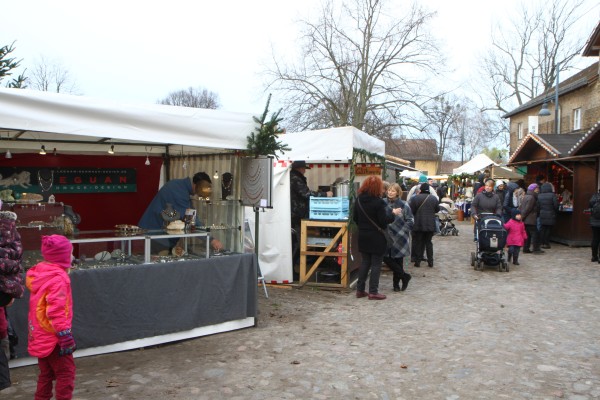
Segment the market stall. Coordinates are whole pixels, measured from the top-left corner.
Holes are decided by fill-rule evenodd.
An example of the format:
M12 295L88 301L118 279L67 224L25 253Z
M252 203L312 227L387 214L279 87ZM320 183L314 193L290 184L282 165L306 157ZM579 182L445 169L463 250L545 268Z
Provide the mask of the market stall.
M278 283L292 282L293 276L291 234L289 172L293 160L305 160L311 168L305 172L311 190L329 190L335 181L348 182L353 178L354 183L359 184L367 175L375 173L381 174L385 143L353 127L341 127L328 129L284 134L278 138L290 148L279 160L274 160L273 202L275 207L260 213L259 252L261 270L269 282ZM312 283L320 278L322 272L328 283L340 285L345 276L340 270L340 264L316 270L308 280ZM350 236L347 248L336 243L332 248L339 253L345 254L340 262L349 262L348 271L352 270L360 257ZM346 218L334 222L347 222ZM335 232L331 231L329 236L335 237ZM329 272L334 276L326 276ZM303 242L308 243L306 237Z
M557 216L557 221L553 228L550 240L572 246L586 246L590 244L591 238L591 230L589 226L589 215L587 211L589 198L595 193L598 186L597 148L592 152L581 150L583 154L576 155L575 151L579 148L583 138L599 134L597 126L586 135L578 134L566 134L562 135L550 134L537 135L531 133L526 136L509 161L509 165L513 165L526 172L524 179L527 184L534 182L537 175L542 175L552 184L559 199L560 207Z
M6 152L0 162L3 178L0 189L10 190L18 197L30 193L42 196L45 201L14 198L33 212L41 212L34 224L19 225L19 230L38 230L39 234L62 228L47 211L56 205L72 207L81 217L81 222L71 238L75 243L76 256L89 266L73 273L75 315L74 330L80 349L75 356L88 355L131 348L255 325L257 264L255 254L243 254L244 213L239 203L239 150L245 148L248 134L256 127L251 115L202 109L156 105L128 105L76 96L12 89L0 89L0 144ZM225 244L227 252L194 257L192 252L162 256L145 253L149 241L168 234L134 231L138 238L131 247L119 247L128 240L114 238L116 226L134 226L161 184L172 178L190 177L197 171L208 171L218 189L208 198L194 201L206 234L183 232L194 248L206 250L208 237L217 237ZM26 300L20 300L9 310L20 337L20 356L27 347ZM92 303L105 305L107 311L120 313L123 321L115 321L108 315L99 317L90 312ZM86 235L90 231L100 234L99 240L88 241L84 256L79 235ZM237 178L226 187L229 195L223 197L222 179L230 175ZM40 245L28 241L25 249L36 257ZM190 317L175 321L174 307ZM156 317L163 318L158 329L148 330L143 326L156 325ZM22 365L33 360L23 358L12 361L11 365ZM158 311L152 318L140 308ZM78 331L91 335L81 342ZM128 259L122 258L124 248L131 252ZM130 289L137 295L130 299ZM132 232L121 232L125 238Z

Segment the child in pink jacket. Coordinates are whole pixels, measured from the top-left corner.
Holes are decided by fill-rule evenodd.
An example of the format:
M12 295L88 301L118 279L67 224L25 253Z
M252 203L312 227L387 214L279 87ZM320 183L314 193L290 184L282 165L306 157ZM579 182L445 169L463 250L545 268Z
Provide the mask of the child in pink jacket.
M507 230L508 234L506 243L508 247L508 262L512 260L514 265L520 265L518 259L521 247L523 246L527 237L525 226L521 218L521 212L517 209L512 209L512 218L504 224L504 228Z
M73 312L71 287L68 271L72 263L72 245L66 237L60 235L42 236L41 252L44 260L28 270L26 274L26 286L31 291L28 319L28 351L31 356L38 357L38 366L40 371L34 400L52 399L53 381L56 380L56 399L71 399L74 388L75 374L75 365L72 353L77 348L71 332Z

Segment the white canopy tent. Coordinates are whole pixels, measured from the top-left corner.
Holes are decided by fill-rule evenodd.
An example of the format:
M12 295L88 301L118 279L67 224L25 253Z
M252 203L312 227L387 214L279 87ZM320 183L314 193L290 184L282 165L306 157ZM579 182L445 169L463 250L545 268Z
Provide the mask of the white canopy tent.
M458 175L465 173L472 174L478 171L482 171L487 168L491 166L496 166L500 165L491 160L486 154L479 154L472 159L458 168L453 169L453 174Z
M273 188L273 209L268 209L260 213L259 252L259 261L261 269L267 281L276 283L289 282L293 280L291 240L290 202L289 172L293 160L305 160L309 163L351 163L354 148L365 150L370 153L377 154L383 157L385 153L385 143L353 127L341 127L335 128L284 134L280 136L279 140L292 149L284 153L274 165L273 173L274 177ZM315 183L309 179L309 186L312 190L316 190ZM250 219L251 212L245 212Z
M71 152L81 154L106 153L108 146L115 145L115 150L120 154L176 153L214 153L215 149L224 150L246 149L248 135L253 131L256 124L250 114L184 107L161 105L142 105L124 104L81 96L17 89L0 88L0 148L7 149L14 153L37 151L44 143L47 148L56 148L62 153Z

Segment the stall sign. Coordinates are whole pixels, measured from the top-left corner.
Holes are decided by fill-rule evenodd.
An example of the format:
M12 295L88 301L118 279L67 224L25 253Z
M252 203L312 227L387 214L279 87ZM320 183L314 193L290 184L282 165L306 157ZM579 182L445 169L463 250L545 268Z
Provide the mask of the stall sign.
M381 175L382 171L382 167L381 166L373 165L359 165L355 166L355 175Z
M118 192L137 192L136 174L136 170L131 168L121 168L117 169L105 168L63 168L55 171L54 176L54 193L95 193Z

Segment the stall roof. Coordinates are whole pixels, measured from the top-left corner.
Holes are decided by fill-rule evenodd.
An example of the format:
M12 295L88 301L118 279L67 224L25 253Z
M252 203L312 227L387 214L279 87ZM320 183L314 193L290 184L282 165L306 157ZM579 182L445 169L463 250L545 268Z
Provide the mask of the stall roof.
M457 175L464 173L471 174L483 170L488 167L494 165L492 166L496 166L500 165L491 160L487 155L483 154L479 154L469 161L461 166L457 168L453 169L453 174Z
M334 162L336 161L345 162L352 160L354 148L361 149L379 155L383 157L385 153L385 143L381 140L371 136L364 132L354 127L339 127L326 129L283 134L279 136L279 140L292 149L279 158L290 160L304 160L312 162Z
M562 158L568 156L571 148L583 138L584 134L544 134L538 135L533 133L529 133L515 150L509 161L508 165L532 160L531 154L540 147L547 152L549 156L548 159L555 158Z
M215 152L215 149L226 150L246 149L248 135L254 130L256 124L250 114L204 109L153 104L149 105L124 104L86 97L21 89L0 88L0 146L15 152L25 152L38 151L43 144L48 149L57 148L62 153L71 152L81 154L105 152L111 144L115 144L115 152L119 154L152 153L164 153L168 147L170 154Z
M568 153L574 155L595 154L597 155L600 151L600 120L583 135L570 149Z

